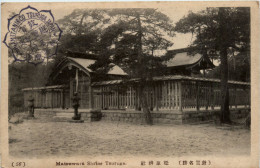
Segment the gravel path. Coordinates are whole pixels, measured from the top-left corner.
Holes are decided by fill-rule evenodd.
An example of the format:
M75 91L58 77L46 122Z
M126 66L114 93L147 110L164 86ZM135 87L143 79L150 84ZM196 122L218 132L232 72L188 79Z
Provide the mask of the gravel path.
M195 155L199 155L203 156L210 155L250 155L250 131L245 129L237 129L233 130L220 128L210 124L194 125L155 125L151 126L122 123L110 122L103 121L88 123L49 122L43 122L39 120L30 120L16 125L11 125L9 132L10 144L9 149L11 156L22 157L38 157L61 156L65 156L86 155L90 157L103 156L127 155L136 156L160 156L165 157Z

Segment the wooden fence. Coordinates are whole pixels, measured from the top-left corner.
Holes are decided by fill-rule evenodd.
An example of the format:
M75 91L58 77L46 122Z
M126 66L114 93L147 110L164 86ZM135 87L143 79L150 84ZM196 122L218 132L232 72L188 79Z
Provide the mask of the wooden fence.
M214 79L196 78L180 76L165 76L163 77L155 77L153 81L148 84L144 91L146 95L147 101L150 108L155 111L164 110L176 110L180 111L185 110L196 110L220 108L221 99L220 88L220 81ZM90 101L91 105L90 107L100 109L136 109L141 108L141 101L138 96L137 87L138 80L131 80L123 84L121 80L116 80L112 81L105 81L92 83L91 92L85 92L91 95L89 99L82 99L81 95L80 105L88 103L84 101ZM71 88L68 88L63 85L59 85L55 86L51 86L36 88L29 88L23 89L24 95L25 106L29 103L27 102L29 95L35 99L34 104L36 108L60 108L69 107L71 97L70 94ZM250 84L243 82L229 81L229 100L230 108L250 107ZM87 107L79 107L83 109Z
M34 107L37 108L62 108L64 104L63 105L64 99L64 94L63 89L60 89L64 86L57 85L59 86L54 86L38 88L29 88L23 89L24 93L24 103L27 107L29 95L30 97L31 95L34 99Z
M154 80L148 87L147 85L145 92L148 104L150 108L157 111L160 110L185 110L196 109L194 110L220 108L221 99L220 88L220 80L208 80L210 79L184 77L180 78L172 77L165 80L161 79ZM101 82L93 84L93 104L94 108L105 109L134 109L141 106L141 104L138 95L137 90L134 84L120 84L120 82ZM250 84L248 83L231 81L229 83L229 100L230 108L246 107L250 107Z

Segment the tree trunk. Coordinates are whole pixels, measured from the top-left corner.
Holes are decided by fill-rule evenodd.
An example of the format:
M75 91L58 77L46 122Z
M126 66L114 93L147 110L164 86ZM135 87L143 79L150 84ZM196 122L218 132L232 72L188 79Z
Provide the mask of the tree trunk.
M218 37L219 35L220 56L221 65L220 63L221 75L221 110L220 119L221 123L231 123L230 117L229 104L229 99L228 80L228 60L227 55L228 55L227 51L228 47L228 41L227 36L228 38L228 32L229 26L227 22L225 22L225 18L227 14L226 9L226 8L221 7L223 8L219 8L219 24L220 22L219 32Z
M147 86L147 84L146 84L140 87L140 95L143 111L144 116L145 120L145 121L148 125L152 125L153 124L151 115L148 104L147 99L147 94L145 93Z
M222 49L222 51L220 53L220 58L221 62L220 66L221 72L221 112L220 119L221 123L229 123L231 122L230 118L229 103L229 97L228 80L228 64L227 53L227 49Z
M143 33L142 32L142 28L140 16L141 15L137 14L138 26L138 61L140 66L137 68L139 68L138 70L141 80L140 80L138 92L139 100L141 100L141 104L142 106L145 119L146 123L150 125L152 125L152 119L150 111L148 106L147 99L147 94L145 94L145 89L148 85L146 81L145 70L144 71L144 66L141 66L145 64L143 57L142 44L142 37Z

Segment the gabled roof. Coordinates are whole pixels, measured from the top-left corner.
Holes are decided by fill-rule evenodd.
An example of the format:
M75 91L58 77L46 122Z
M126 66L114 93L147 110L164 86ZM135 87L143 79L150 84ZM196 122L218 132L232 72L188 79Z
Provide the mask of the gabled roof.
M90 72L94 72L88 67L91 65L95 63L97 61L92 59L77 58L67 57L70 61L71 60L80 65ZM108 71L108 73L106 74L113 75L126 75L128 74L124 72L123 69L122 70L119 66L115 65Z
M186 65L190 65L195 63L199 61L202 57L202 55L201 54L189 55L188 52L181 52L183 53L178 53L174 55L171 56L174 58L169 59L166 63L167 67L179 66Z
M124 71L124 70L118 66L116 65L114 65L109 71L107 74L114 75L129 75L125 72Z
M188 68L192 68L197 67L200 69L204 69L213 68L215 67L206 54L204 55L199 53L195 53L193 54L189 52L191 52L191 48L182 48L184 49L171 50L167 52L165 58L171 58L166 61L165 62L166 66L170 68L174 68L182 66Z
M76 67L84 72L85 72L89 77L91 73L95 73L88 67L91 65L95 63L96 61L95 59L83 58L68 57L64 57L63 60L58 63L54 68L52 72L49 77L49 83L55 79L58 75L58 74L62 72L64 68L70 67L72 66ZM107 74L112 75L124 76L127 75L119 66L115 65L114 64Z
M96 60L89 59L77 58L67 57L68 59L73 61L80 65L90 72L91 72L93 71L89 68L88 67L96 62Z

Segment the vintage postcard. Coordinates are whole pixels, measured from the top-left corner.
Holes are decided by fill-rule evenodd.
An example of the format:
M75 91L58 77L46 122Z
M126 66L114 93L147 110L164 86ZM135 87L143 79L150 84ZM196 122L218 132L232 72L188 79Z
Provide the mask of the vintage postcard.
M175 2L77 2L1 3L1 10L1 121L1 167L6 168L81 168L90 167L99 168L103 167L110 168L146 168L151 167L182 168L255 168L259 166L259 2L243 2L228 1L216 2Z

